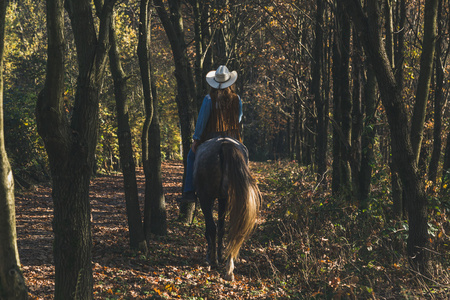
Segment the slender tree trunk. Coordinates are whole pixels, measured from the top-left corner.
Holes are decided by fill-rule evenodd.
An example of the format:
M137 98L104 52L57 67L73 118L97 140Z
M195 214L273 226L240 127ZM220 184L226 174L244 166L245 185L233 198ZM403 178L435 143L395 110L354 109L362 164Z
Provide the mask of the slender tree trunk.
M294 154L292 144L293 139L292 136L292 119L291 117L287 117L286 124L286 145L285 149L287 148L288 152L287 150L286 157L287 157L292 161L294 158ZM289 114L291 114L291 108L288 108Z
M450 133L448 133L447 136L447 140L444 157L443 167L442 180L442 184L441 184L443 199L449 199L450 193Z
M149 149L148 162L146 166L146 176L145 197L145 204L144 227L147 238L149 238L150 233L161 236L167 234L167 226L165 200L162 182L161 169L160 131L158 110L155 108L153 115L152 122L149 129ZM152 83L152 92L153 106L157 108L157 101L156 86Z
M337 7L335 16L337 25L333 54L334 105L333 118L333 181L332 186L333 194L344 194L350 196L351 190L350 146L351 144L351 116L352 102L350 90L349 70L350 54L350 32L351 32L349 20L345 16L341 8Z
M127 91L127 79L122 67L118 49L115 28L115 22L113 17L111 20L112 24L110 28L110 41L111 47L109 53L110 66L111 72L114 82L114 87L116 104L118 128L118 135L120 159L123 175L126 209L129 231L129 241L131 249L138 249L144 252L147 251L146 241L142 224L142 219L140 210L134 156L132 146L132 138L129 123Z
M341 101L341 114L342 112L341 127L342 132L341 141L341 159L340 163L341 181L341 192L347 195L351 195L351 175L350 160L351 156L350 152L351 142L352 119L351 115L352 107L352 99L350 89L350 80L349 76L350 72L350 49L351 45L350 43L351 31L350 20L344 16L344 12L341 12L342 32L341 31L342 39L340 44L341 50L341 63L339 72L340 80L342 86ZM339 7L338 10L342 10Z
M406 15L406 7L405 0L398 0L397 3L398 7L397 10L398 18L397 16L398 22L396 23L397 27L397 31L396 38L397 42L394 48L394 60L396 72L395 73L395 77L397 84L398 89L403 91L404 85L404 68L402 67L404 60L405 43L404 41L405 37Z
M95 28L92 9L90 1L66 1L65 3L71 22L76 45L79 65L79 73L73 113L69 123L63 105L64 83L64 24L63 1L47 1L48 47L47 78L44 88L39 95L36 110L38 131L44 141L48 155L52 177L52 196L54 203L54 216L53 227L55 239L54 244L55 276L55 299L92 299L93 295L92 256L91 251L92 243L90 218L89 187L97 141L99 105L99 91L106 63L106 57L109 46L109 26L115 1L107 1L102 8L98 7L100 19L98 38Z
M396 65L396 61L395 50L398 47L397 53L403 54L403 45L394 45L394 39L393 34L394 30L393 5L391 0L385 0L384 5L384 24L386 37L385 42L386 53L391 69ZM399 176L397 162L388 156L388 160L391 173L391 184L393 207L394 217L402 218L403 213L403 192L402 187ZM403 75L403 67L401 63L398 63L398 73ZM403 77L396 76L397 84L401 84L398 82L403 82ZM400 35L404 35L404 30L398 30Z
M362 58L363 52L362 47L358 41L357 35L354 33L353 38L354 49L352 59L353 90L352 97L352 112L351 110L352 118L351 145L351 158L350 160L352 176L352 186L354 202L361 205L362 201L362 193L360 189L363 185L362 183L363 177L361 176L362 150L363 117L362 105L363 89L363 68L362 70L363 62Z
M419 161L420 153L423 136L424 126L430 85L432 74L436 40L437 36L436 27L437 29L437 22L438 0L429 0L425 2L424 28L420 66L418 84L416 92L416 99L411 124L411 142L417 164Z
M206 40L208 27L204 19L206 15L204 11L208 9L209 5L205 5L205 1L195 0L191 0L190 2L193 9L194 19L194 28L195 36L194 36L196 56L195 59L195 70L196 92L196 98L195 105L199 109L203 100L204 95L206 95L207 91L206 81L204 79L204 64L206 57L206 52L210 49L209 44Z
M340 76L339 78L338 73L341 57L341 56L337 42L338 37L335 34L335 40L333 44L333 64L332 68L333 80L333 126L332 153L333 157L332 164L332 195L338 195L341 189L341 175L340 171L341 149L341 145L337 127L341 120L341 112L340 108L341 98L341 89ZM339 26L339 22L335 23ZM338 28L335 29L339 32Z
M442 23L438 21L438 37L436 42L435 59L435 77L436 81L435 85L434 102L434 117L433 140L433 148L428 173L428 179L434 183L436 183L436 181L438 166L441 155L442 139L441 135L442 127L442 108L444 96L443 89L444 91L444 69L442 59ZM440 20L442 15L442 9L443 1L440 0L438 10L438 20Z
M326 143L327 139L325 127L326 121L326 116L324 115L325 109L325 103L322 92L322 78L323 56L323 26L324 4L322 0L316 0L317 9L316 16L315 34L316 38L314 46L314 56L312 80L314 98L317 114L317 122L316 120L317 132L316 142L317 144L316 157L318 177L319 179L323 179L322 183L327 183L324 177L326 172Z
M360 207L364 209L368 207L368 201L370 190L370 186L372 171L372 166L375 160L374 155L375 130L374 126L376 109L376 78L371 66L368 66L367 77L364 94L365 120L361 141L361 161L359 187L359 191Z
M144 97L145 119L142 131L142 156L144 167L149 159L149 143L148 139L149 135L149 131L153 116L153 104L151 90L151 83L150 60L149 54L150 42L150 35L149 4L150 0L141 0L140 5L139 39L138 44L137 52L139 60L139 65Z
M314 132L316 132L316 121L312 113L307 113L305 122L306 128L306 144L305 142L306 148L306 164L311 167L311 171L314 171L316 162L315 161L314 148L313 150L315 143L315 137ZM308 100L308 104L310 108L310 111L313 111L314 107L314 103L312 100Z
M393 17L393 7L392 0L386 0L384 1L385 21L385 33L386 37L385 41L386 47L386 53L391 66L393 67L394 65L394 41L393 34L394 30Z
M187 53L183 30L183 21L181 13L181 0L169 0L169 14L161 0L154 0L155 7L163 25L171 46L175 64L175 75L177 83L177 93L176 100L180 122L183 150L183 160L184 166L186 166L187 156L191 145L191 141L194 130L194 121L196 114L196 110L194 110L195 96L195 86ZM180 207L180 219L185 222L190 222L192 218L195 206L194 203L183 203Z
M339 0L353 21L356 29L376 75L383 105L386 111L391 135L392 153L393 157L398 163L400 177L405 190L407 205L409 225L409 233L407 246L408 256L413 267L419 271L426 273L428 269L429 254L427 250L428 242L427 210L426 209L427 199L424 185L419 175L414 152L411 144L408 127L408 117L406 108L402 100L402 91L398 89L393 70L390 66L383 44L379 26L380 12L376 2L370 2L368 11L369 17L366 17L358 1L347 0Z
M14 180L12 172L5 148L3 112L3 73L4 65L3 67L6 9L8 4L8 0L0 0L0 242L0 299L10 300L28 299L27 289L20 265L17 243L15 209L14 186Z
M389 163L391 174L391 184L393 204L393 217L398 219L402 219L404 215L405 210L404 203L405 200L403 196L403 189L399 174L397 163L393 158Z
M300 114L299 109L300 111L300 105L298 102L298 97L299 96L295 95L294 110L293 132L294 138L294 148L295 158L300 164L301 158L301 153L300 148L301 150L300 143L301 143L300 138Z
M157 109L157 102L156 88L153 83L152 69L150 59L151 31L151 25L150 0L142 0L140 6L140 19L138 52L144 95L144 104L146 116L142 133L142 145L144 173L146 178L145 191L144 232L147 239L149 239L151 234L165 235L167 232L165 201L162 184L161 171L160 133L159 121Z
M405 0L399 0L397 3L397 20L398 20L396 37L397 42L394 46L394 63L396 72L395 73L395 79L397 87L400 91L403 91L404 83L404 69L403 65L404 57L404 42L406 18L406 9ZM392 199L393 201L393 212L395 218L402 219L405 212L403 189L398 171L399 167L397 166L398 162L389 157L389 164L391 172ZM390 47L390 46L386 40L386 44ZM393 61L391 57L389 61Z

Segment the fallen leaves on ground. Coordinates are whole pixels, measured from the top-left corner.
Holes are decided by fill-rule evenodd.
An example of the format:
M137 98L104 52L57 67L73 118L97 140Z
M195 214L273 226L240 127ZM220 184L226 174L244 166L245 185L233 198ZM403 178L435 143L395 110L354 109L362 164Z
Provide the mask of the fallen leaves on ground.
M180 196L183 168L181 162L164 162L162 167L168 223L168 235L163 237L152 236L147 254L129 250L128 233L121 174L105 175L93 179L90 193L92 210L94 299L336 299L450 299L449 237L450 227L447 218L447 208L437 206L430 213L431 246L434 253L430 279L410 269L406 255L407 223L402 220L389 219L390 210L387 180L380 180L372 191L372 202L367 211L362 211L343 197L333 197L326 186L318 185L316 174L294 162L251 163L253 173L263 194L263 202L257 228L243 247L236 265L234 283L223 280L224 266L211 270L205 260L206 245L203 216L199 209L193 224L187 225L177 221L179 210L175 199ZM52 251L52 202L50 185L43 185L19 194L16 198L17 224L19 251L31 299L52 299L54 290L54 271ZM144 176L139 169L138 180L140 199L144 199Z
M270 278L261 277L259 268L267 263L263 254L251 255L259 251L244 248L235 269L236 281L229 282L222 279L224 266L220 267L216 270L211 270L205 260L206 242L203 234L204 230L203 217L199 209L195 222L190 226L177 221L178 211L176 199L180 195L183 166L178 162L169 162L162 165L166 204L168 215L168 235L164 237L155 237L149 241L149 254L128 250L128 233L121 174L103 175L92 180L90 193L92 209L94 298L99 299L191 299L226 299L283 298L285 294L281 286ZM53 235L51 226L53 209L50 185L43 185L17 195L16 200L18 243L21 260L31 299L53 299L54 285L54 272L52 248ZM141 169L137 175L141 201L144 197L144 187L145 179Z

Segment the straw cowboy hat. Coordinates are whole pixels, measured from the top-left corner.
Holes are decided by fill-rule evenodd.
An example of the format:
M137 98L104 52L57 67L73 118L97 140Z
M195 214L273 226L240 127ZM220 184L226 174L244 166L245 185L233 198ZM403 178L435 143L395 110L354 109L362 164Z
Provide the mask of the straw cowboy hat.
M219 66L217 70L208 72L206 76L206 80L208 84L212 87L216 89L224 89L232 85L236 81L237 77L237 72L235 71L230 72L226 66L222 65L220 66Z

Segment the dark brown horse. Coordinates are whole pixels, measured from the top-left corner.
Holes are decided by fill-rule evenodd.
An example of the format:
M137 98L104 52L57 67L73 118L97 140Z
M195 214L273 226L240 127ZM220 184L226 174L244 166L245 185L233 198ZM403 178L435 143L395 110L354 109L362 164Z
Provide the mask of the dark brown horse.
M225 279L234 280L233 270L235 260L243 243L250 235L255 226L261 200L261 195L256 183L251 175L248 165L248 151L245 146L232 138L218 137L205 142L197 148L194 166L194 181L201 208L205 218L206 228L206 237L208 245L207 254L207 260L213 268L219 263L227 259L226 275ZM213 206L215 199L218 199L218 221L217 228L213 216ZM225 219L228 215L229 223L226 246L224 250L223 240L225 231ZM216 234L219 238L216 246Z

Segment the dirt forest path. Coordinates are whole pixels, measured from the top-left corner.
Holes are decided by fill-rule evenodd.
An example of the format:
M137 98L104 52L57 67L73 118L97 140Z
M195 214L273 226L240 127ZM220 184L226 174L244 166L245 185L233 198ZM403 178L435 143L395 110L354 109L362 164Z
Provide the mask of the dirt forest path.
M141 253L130 251L128 245L128 233L121 174L105 175L93 179L91 186L91 201L92 209L94 299L250 299L283 298L284 292L270 274L274 270L262 247L258 247L258 242L248 242L241 252L241 260L237 263L235 272L236 282L225 282L221 276L222 269L210 270L205 261L205 246L203 216L198 208L194 224L190 226L177 222L178 210L176 199L180 194L183 168L181 162L165 162L162 166L166 205L168 216L168 235L164 237L156 237L150 241L150 250L147 256ZM43 185L28 191L16 192L16 213L19 253L31 299L53 299L54 285L54 271L52 249L53 236L52 229L52 202L50 185ZM140 199L144 197L144 175L140 170L137 175Z

